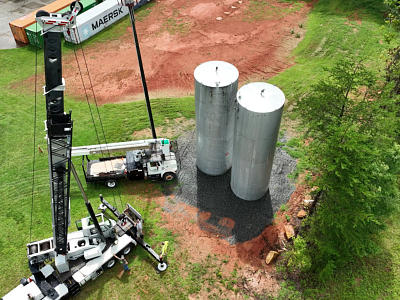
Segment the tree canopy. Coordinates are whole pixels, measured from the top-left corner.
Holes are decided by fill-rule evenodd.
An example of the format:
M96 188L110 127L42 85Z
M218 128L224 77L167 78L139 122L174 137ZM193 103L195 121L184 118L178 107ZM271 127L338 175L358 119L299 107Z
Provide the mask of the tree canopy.
M391 89L372 72L367 69L362 61L350 58L342 60L330 69L326 69L327 76L318 83L298 102L296 110L305 129L305 137L308 141L306 152L309 168L313 175L312 184L318 186L321 196L314 215L309 220L309 230L305 236L311 263L306 265L323 278L329 277L337 266L341 266L355 257L363 257L379 250L378 234L384 227L384 220L396 207L399 199L398 178L400 167L400 146L395 142L397 122L396 105L391 96Z

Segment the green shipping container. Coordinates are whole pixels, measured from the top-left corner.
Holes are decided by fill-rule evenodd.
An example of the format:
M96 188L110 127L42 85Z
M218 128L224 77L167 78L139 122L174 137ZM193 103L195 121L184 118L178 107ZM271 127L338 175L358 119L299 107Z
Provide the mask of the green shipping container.
M27 35L30 44L36 47L42 48L43 46L43 38L41 34L42 27L37 23L35 23L25 28L25 31ZM83 12L88 10L93 7L97 4L97 0L80 0L83 6ZM70 9L71 8L67 7L57 12L58 13L63 13L70 10Z

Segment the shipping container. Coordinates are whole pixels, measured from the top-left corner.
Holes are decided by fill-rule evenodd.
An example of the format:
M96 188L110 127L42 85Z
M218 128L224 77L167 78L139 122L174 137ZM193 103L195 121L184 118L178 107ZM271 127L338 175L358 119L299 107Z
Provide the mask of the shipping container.
M43 46L43 38L41 34L42 27L36 22L24 29L28 38L30 44L36 47L38 47L42 48ZM96 5L97 1L95 0L80 0L83 6L83 11L82 13L92 8ZM63 13L70 10L69 6L59 11L56 12L58 13Z
M25 27L26 28L36 22L36 12L39 10L44 10L51 13L54 13L63 9L69 6L75 0L57 0L53 2L34 11L28 14L9 23L10 28L16 41L17 42L26 44L30 42L29 41L25 31Z
M93 8L89 11L81 14L77 16L76 23L70 30L69 33L64 32L64 36L66 41L78 44L88 39L127 15L129 12L127 6L121 6L118 0L106 0ZM141 0L133 7L136 9L142 6L151 0Z

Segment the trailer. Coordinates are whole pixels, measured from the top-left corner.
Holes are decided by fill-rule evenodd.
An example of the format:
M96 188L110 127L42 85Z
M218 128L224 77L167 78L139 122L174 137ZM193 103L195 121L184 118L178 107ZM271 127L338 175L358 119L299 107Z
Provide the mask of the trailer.
M176 179L177 167L177 163L175 155L171 150L171 143L169 139L161 138L156 139L151 139L127 142L76 147L72 148L72 156L77 156L82 155L82 167L86 182L103 182L107 187L114 188L117 184L118 180L125 178L132 180L137 179L148 179L170 181ZM122 156L103 157L92 161L89 157L90 154L108 154L116 151L126 151L126 155Z

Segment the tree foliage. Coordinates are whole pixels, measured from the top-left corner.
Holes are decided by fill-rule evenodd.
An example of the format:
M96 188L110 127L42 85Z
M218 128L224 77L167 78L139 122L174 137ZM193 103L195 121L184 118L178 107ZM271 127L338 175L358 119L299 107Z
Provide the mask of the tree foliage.
M384 2L387 8L387 17L388 23L395 27L395 28L400 29L400 2L397 0L384 0Z
M394 29L394 33L386 37L389 43L395 41L395 46L388 50L388 56L386 68L386 81L392 85L392 95L400 95L400 55L399 36L398 32L400 31L400 1L396 0L386 0L384 1L388 11L387 16L387 23Z
M344 59L327 71L328 76L313 87L311 91L298 102L296 110L300 114L302 124L306 130L308 164L313 174L313 184L319 187L321 195L315 214L309 220L309 230L305 237L309 248L311 261L311 271L318 273L321 278L328 278L336 268L342 266L356 257L362 257L374 253L379 249L378 234L384 227L384 219L396 208L399 198L397 177L400 169L400 146L395 143L395 134L397 123L395 102L391 96L391 91L385 84L380 84L375 74L367 70L362 61Z

